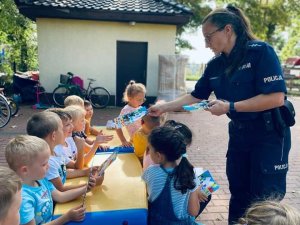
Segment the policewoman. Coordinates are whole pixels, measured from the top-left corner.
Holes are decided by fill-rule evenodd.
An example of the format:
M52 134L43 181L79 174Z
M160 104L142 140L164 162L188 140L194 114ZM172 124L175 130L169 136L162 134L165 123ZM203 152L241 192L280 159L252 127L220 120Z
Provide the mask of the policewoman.
M286 176L288 169L288 155L291 145L290 128L280 129L273 109L283 106L286 89L279 60L272 47L264 42L256 40L251 30L249 21L240 9L232 6L227 6L227 8L214 10L205 17L202 24L202 31L205 38L206 45L215 53L215 57L209 62L203 75L198 81L193 92L168 103L152 106L149 111L153 115L158 115L164 112L180 109L183 105L195 103L208 98L213 91L217 100L210 101L208 111L217 116L225 114L231 119L229 123L229 141L227 155L226 169L231 195L229 206L229 224L234 224L244 213L246 209L252 202L270 197L283 198L286 192Z

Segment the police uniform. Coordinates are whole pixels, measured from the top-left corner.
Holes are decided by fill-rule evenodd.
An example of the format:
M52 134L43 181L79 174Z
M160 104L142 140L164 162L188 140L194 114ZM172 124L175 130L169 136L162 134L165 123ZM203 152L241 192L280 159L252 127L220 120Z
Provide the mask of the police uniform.
M261 112L236 112L232 110L227 114L231 120L229 123L229 141L227 155L226 169L231 195L229 206L229 223L236 221L242 216L251 203L256 200L261 200L273 196L282 199L286 192L286 176L288 169L288 155L291 145L290 128L285 128L284 132L279 132L276 128L276 120L274 117L273 110L269 110ZM211 92L215 93L217 99L222 99L232 102L236 102L248 99L261 94L268 94L276 92L282 92L286 93L286 87L283 78L281 66L277 56L272 47L266 43L259 41L249 41L247 44L246 54L239 67L230 75L226 75L225 71L235 56L235 47L228 56L222 54L214 58L209 62L203 75L196 84L195 89L191 94L194 97L200 99L206 99L210 96Z

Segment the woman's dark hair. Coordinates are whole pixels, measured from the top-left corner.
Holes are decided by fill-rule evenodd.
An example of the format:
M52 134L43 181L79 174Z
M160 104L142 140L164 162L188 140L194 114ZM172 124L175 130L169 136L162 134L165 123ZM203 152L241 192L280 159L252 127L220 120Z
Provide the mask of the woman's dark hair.
M228 75L232 74L240 65L245 57L246 50L246 45L248 41L253 40L257 40L251 29L251 26L248 18L244 14L242 10L232 5L228 5L225 9L221 8L217 9L211 12L203 19L202 24L206 23L210 23L214 25L219 29L224 28L229 24L232 26L235 33L237 37L235 45L233 49L235 55L230 64L226 69L225 72Z
M162 127L158 127L152 130L148 138L149 142L154 149L156 151L164 155L167 161L173 162L181 158L179 165L175 166L173 177L174 175L174 187L176 190L180 190L182 194L186 193L188 189L193 189L195 186L194 178L195 178L193 167L189 162L186 157L181 156L186 153L186 145L185 140L182 134L173 127L164 126Z
M165 126L172 127L176 129L178 131L183 135L185 139L185 143L186 145L190 145L192 142L192 132L185 124L178 122L177 122L173 120L167 120L164 125Z

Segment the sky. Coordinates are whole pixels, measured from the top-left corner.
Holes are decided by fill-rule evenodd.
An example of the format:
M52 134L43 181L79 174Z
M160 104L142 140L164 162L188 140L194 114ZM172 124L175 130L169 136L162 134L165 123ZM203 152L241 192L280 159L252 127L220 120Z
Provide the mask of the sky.
M205 48L205 44L204 39L202 32L201 27L195 32L191 33L185 33L182 35L183 39L185 39L189 41L190 43L194 48L193 50L183 50L181 53L181 55L188 55L189 57L189 63L197 63L195 64L207 63L214 55L212 51L208 48Z

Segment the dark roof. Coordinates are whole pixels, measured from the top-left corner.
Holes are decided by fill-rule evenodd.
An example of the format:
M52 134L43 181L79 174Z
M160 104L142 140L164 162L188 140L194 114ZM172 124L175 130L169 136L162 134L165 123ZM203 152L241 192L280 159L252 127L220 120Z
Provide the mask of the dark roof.
M21 13L32 20L36 20L36 18L55 18L78 19L91 20L114 21L129 22L131 21L147 23L157 23L181 25L187 23L192 15L192 11L187 7L172 0L14 0Z

